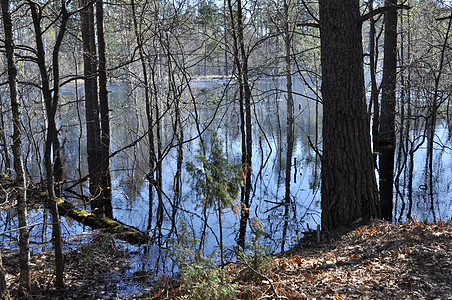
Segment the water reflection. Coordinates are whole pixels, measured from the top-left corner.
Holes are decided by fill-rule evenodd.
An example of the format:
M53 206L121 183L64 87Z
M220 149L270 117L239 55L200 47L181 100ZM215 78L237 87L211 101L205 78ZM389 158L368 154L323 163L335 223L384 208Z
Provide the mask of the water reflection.
M262 79L254 83L253 110L253 182L250 218L258 218L264 225L265 235L260 242L272 252L280 248L283 223L284 179L286 167L286 108L284 88L285 82L281 79ZM193 240L199 239L205 218L200 203L201 199L194 193L190 183L191 179L184 166L181 171L181 200L173 214L175 176L177 172L177 140L174 136L174 114L169 109L162 117L162 130L164 157L162 164L163 174L162 186L164 209L162 233L166 240L159 246L149 245L142 247L128 246L132 252L141 255L134 263L133 270L153 270L155 275L161 272L177 272L177 266L171 262L174 238L188 231ZM300 80L294 80L295 134L292 169L291 198L288 233L286 240L287 248L295 244L302 233L320 223L319 157L313 149L321 140L321 112L318 104L303 96L308 91ZM143 231L149 230L149 219L152 230L156 225L156 205L149 211L149 198L150 184L146 177L148 173L148 155L149 141L145 138L133 146L125 149L111 159L114 216L120 221L136 227ZM241 164L241 145L239 109L235 99L236 87L227 85L222 81L205 81L197 80L192 82L197 102L199 119L202 129L209 125L203 136L207 141L213 131L223 140L225 156L234 164ZM109 85L111 116L111 152L124 148L146 134L147 127L142 90L132 89L130 84L118 83ZM78 116L84 116L84 106L78 102L82 96L82 90L68 87L64 90L63 97L64 104L59 113L59 127L64 151L66 179L75 180L87 174L85 136L86 128ZM435 206L439 219L452 220L451 187L451 132L447 123L438 121L435 139L443 145L435 150ZM432 219L425 188L425 177L426 145L422 144L414 154L413 215L421 219ZM192 105L189 95L183 95L182 125L185 140L195 140L183 144L184 162L193 161L199 146ZM42 209L30 211L29 224L37 223L30 234L34 239L31 244L39 245L34 251L46 250L50 241L50 228L47 214ZM239 217L232 207L224 210L224 232L226 249L235 246L239 222ZM215 212L208 208L207 242L204 248L206 255L218 250L217 221ZM67 220L63 223L64 240L87 230L79 224ZM0 214L4 232L17 227L14 209ZM17 232L0 235L3 249L16 247ZM403 197L406 202L407 193L405 180L396 196L396 215L401 211ZM30 174L35 179L40 177L36 162L31 158L28 163ZM418 124L412 134L416 136L422 133L422 126ZM87 194L86 186L80 185L76 191L80 194ZM252 225L248 232L249 238L254 230ZM25 144L31 149L40 145ZM71 198L72 194L66 193L66 197ZM168 260L161 257L169 254Z

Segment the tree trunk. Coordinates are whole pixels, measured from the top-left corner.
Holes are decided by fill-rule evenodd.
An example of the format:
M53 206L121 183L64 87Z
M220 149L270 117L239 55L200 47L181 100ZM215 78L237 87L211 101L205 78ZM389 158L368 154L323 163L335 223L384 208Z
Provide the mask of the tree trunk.
M17 193L16 191L19 228L19 250L20 248L19 263L20 274L19 281L20 287L29 290L30 286L29 245L29 235L27 215L26 192L26 181L22 156L21 118L20 105L18 98L17 83L17 70L14 58L14 42L11 16L9 8L10 4L8 0L1 2L2 13L5 37L5 44L8 72L8 79L10 94L12 112L13 132L13 143L12 148L14 160L14 169L16 173L16 179ZM4 278L0 277L1 283L3 288ZM2 296L5 290L2 288Z
M11 176L11 166L10 157L8 151L8 144L5 131L6 129L5 123L4 119L5 119L6 112L3 111L3 104L1 100L0 101L0 139L2 146L2 153L4 165L5 169L1 171L6 175L4 176Z
M146 177L147 177L149 184L149 199L148 197L149 214L148 225L147 229L149 232L152 228L153 210L153 201L154 195L153 191L155 178L155 158L156 160L153 127L154 127L151 89L148 76L146 62L145 51L143 46L142 35L136 14L135 0L131 0L131 6L133 19L134 31L137 43L138 50L143 76L143 80L145 96L146 113L146 117L148 128L149 150L148 155L149 163L148 161L149 172ZM154 68L151 69L152 74L155 72ZM153 78L156 76L152 75Z
M291 181L291 171L294 140L294 110L293 89L292 85L291 52L292 34L289 30L289 6L287 0L284 0L284 29L285 57L286 64L285 68L286 76L287 98L287 149L286 164L284 209L284 221L281 248L282 253L284 250L286 237L288 226L289 213L291 201L290 185Z
M85 95L85 107L87 135L87 150L89 179L90 201L92 211L100 215L104 215L103 202L101 198L102 174L100 167L102 160L102 154L99 150L99 146L101 141L99 111L97 78L96 80L97 64L95 41L94 16L94 9L92 4L81 12L81 24L83 48ZM80 0L80 7L86 6L90 1L87 0Z
M379 207L370 141L369 118L366 109L364 83L362 38L360 21L359 0L346 0L342 1L328 0L319 0L322 74L323 118L323 142L321 204L322 210L322 226L325 231L348 225L361 218L368 219L379 216Z
M397 53L397 10L391 9L385 12L384 20L385 26L384 53L383 70L382 87L381 110L381 118L378 145L378 149L380 153L379 165L380 173L380 197L381 215L385 220L392 221L393 202L394 164L395 142L396 138L395 133L395 118L396 96L396 75ZM393 6L397 5L397 0L386 0L386 6Z
M440 104L440 86L441 78L443 74L444 70L445 58L449 39L452 27L452 15L448 19L448 24L443 44L442 45L439 62L438 63L437 72L434 79L434 92L433 96L431 109L430 114L427 120L427 149L428 171L429 176L427 185L428 189L428 197L430 201L430 209L432 213L433 217L433 221L436 222L436 215L434 207L434 198L433 175L433 166L434 146L434 142L437 119L437 115Z
M7 287L5 277L5 272L2 261L2 256L0 251L0 298L4 300L9 300L10 298L9 292L7 289Z
M246 52L243 33L243 10L241 0L237 0L237 8L236 12L234 11L232 1L228 0L228 5L232 28L232 34L234 42L234 59L239 85L239 100L241 125L240 125L242 140L242 161L245 180L244 188L242 188L241 201L241 207L240 224L238 241L238 246L244 249L245 243L246 230L249 218L250 198L251 194L252 152L252 135L251 112L251 90L248 78L248 56ZM234 17L236 14L236 20Z
M97 0L96 5L97 34L99 58L99 92L100 114L101 138L101 143L99 144L102 160L100 170L102 174L101 191L101 200L105 215L108 217L113 218L111 183L110 162L110 134L109 111L107 84L107 72L106 59L105 38L103 20L104 19L103 4L103 0Z
M45 52L43 40L43 33L41 28L42 10L36 3L30 1L30 8L32 15L35 33L37 50L37 60L41 75L41 80L42 90L44 97L47 122L47 129L44 154L44 162L46 171L47 189L51 203L50 208L52 219L52 239L55 250L55 265L56 281L55 286L58 288L64 288L63 274L64 272L64 266L62 250L62 241L59 214L56 200L55 185L55 180L57 180L59 185L62 180L62 161L59 141L58 138L55 118L59 101L59 52L66 30L69 17L66 6L66 2L62 0L61 11L61 22L52 54L52 66L54 83L53 92L53 97L50 88L50 83L45 60ZM53 148L54 155L53 160L51 153ZM54 173L56 169L57 177ZM58 192L62 191L58 188Z
M372 135L373 147L373 151L377 153L378 145L378 139L380 116L380 110L378 98L379 96L379 90L376 77L377 72L378 56L378 37L377 39L375 24L376 22L374 18L370 18L369 49L370 47L369 53L371 84L371 93L370 104L373 105ZM373 0L369 1L370 10L373 10Z
M64 37L69 16L66 7L66 2L62 0L61 11L61 22L52 55L52 62L54 82L53 97L51 94L49 77L47 73L47 68L45 62L45 52L43 38L43 33L41 27L41 21L42 17L41 13L42 9L38 7L36 3L30 1L30 8L33 20L33 24L35 32L37 51L37 60L41 75L41 80L42 90L44 97L47 120L47 130L44 153L44 162L46 171L47 189L50 200L50 211L52 215L52 239L55 250L55 267L56 279L55 286L58 288L64 288L63 274L64 270L63 253L61 236L60 217L59 217L55 191L55 179L60 181L59 177L55 177L54 171L56 166L58 173L60 170L62 159L57 157L61 154L60 147L55 120L59 99L59 52ZM54 154L54 158L52 161L52 147ZM63 176L61 171L57 176Z

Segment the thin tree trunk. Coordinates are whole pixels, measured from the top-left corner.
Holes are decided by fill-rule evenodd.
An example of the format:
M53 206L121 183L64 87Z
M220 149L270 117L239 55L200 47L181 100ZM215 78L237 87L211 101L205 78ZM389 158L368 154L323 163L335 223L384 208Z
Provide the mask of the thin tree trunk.
M380 175L380 197L381 215L385 220L392 221L394 180L394 160L396 136L395 135L395 114L396 102L397 48L397 9L390 9L385 12L384 18L385 28L384 51L381 108L381 118L378 143L380 155L379 163ZM397 0L385 0L385 6L397 6Z
M107 84L107 71L104 26L103 18L104 20L103 0L97 0L96 5L97 37L98 42L99 64L99 93L100 115L101 138L101 142L99 145L102 158L102 162L100 168L102 174L101 191L101 199L104 210L105 216L113 218L113 216L111 182L110 163L110 134L109 111Z
M428 143L427 148L428 170L429 175L428 184L428 188L429 192L428 196L430 203L430 209L432 213L434 222L436 222L436 216L434 206L434 199L433 176L433 158L434 154L433 149L436 126L437 114L439 106L439 86L444 67L444 61L445 57L452 25L452 16L450 16L448 20L448 25L440 56L440 59L438 63L438 72L435 76L434 89L434 93L432 102L432 106L429 118L430 122L426 122L430 124L429 125L427 136Z
M22 149L21 120L20 103L18 99L17 82L17 70L14 58L14 43L12 23L10 11L10 2L7 0L1 2L2 13L5 37L5 46L8 70L8 79L10 94L12 112L13 130L13 143L12 148L14 160L14 169L16 173L16 183L17 189L16 193L19 227L19 250L20 248L19 263L20 274L19 281L20 287L29 290L30 288L29 243L29 235L27 215L26 192L26 181L22 156ZM4 278L2 273L0 277L2 288L2 296L5 290L3 288ZM3 271L3 266L0 267Z
M282 253L284 250L288 226L289 213L291 201L290 185L291 183L291 171L294 140L294 102L293 97L292 70L291 66L292 62L291 57L291 52L292 34L289 30L289 5L287 0L284 0L284 30L285 56L286 66L285 64L287 95L287 146L286 167L285 182L284 221L281 248Z
M370 24L370 30L369 37L370 49L369 54L370 64L371 86L371 97L370 102L373 107L372 131L373 149L375 153L378 149L378 136L380 116L380 111L378 98L379 94L379 89L377 85L376 73L377 69L378 55L378 39L376 38L375 19L371 17ZM373 0L369 1L370 10L373 10Z
M220 260L222 268L224 266L225 266L224 252L223 237L223 229L222 218L222 214L221 201L218 201L218 206L219 204L218 211L219 230L220 254Z
M149 150L148 155L149 163L148 161L149 172L147 176L146 176L149 182L149 195L148 204L149 208L148 231L152 229L153 209L153 191L155 178L154 174L155 162L156 157L155 154L155 148L153 128L153 112L151 96L150 87L146 64L145 53L141 36L140 28L137 20L135 2L134 0L131 0L131 5L133 20L134 29L142 71L143 73L143 81L145 93L146 116L148 128ZM150 72L155 72L153 67ZM154 75L151 76L155 77Z
M251 91L248 78L248 57L245 48L243 32L243 10L241 0L237 0L237 11L234 12L232 1L228 0L228 4L232 27L234 44L234 57L235 65L237 69L239 85L239 98L241 125L242 145L242 157L243 171L245 178L245 185L242 189L241 202L241 209L240 224L238 241L238 246L244 249L245 243L246 230L249 218L250 198L251 194L252 152L252 135L251 112ZM234 18L235 13L237 19Z
M1 251L0 253L0 298L4 300L9 300L10 298L9 292L7 289L7 287L5 277L5 271L3 265Z
M9 155L8 150L8 143L6 138L5 129L6 131L4 117L5 117L5 113L3 110L3 104L0 100L0 139L2 143L2 152L4 164L5 167L3 171L6 176L10 176L11 174L11 164Z
M224 73L226 77L229 76L228 65L228 54L227 45L228 47L227 38L227 19L226 21L227 5L226 0L224 0L223 7L224 18L223 22L224 28L224 49L225 47L224 53L224 57L225 61L224 66Z
M178 145L177 150L177 155L176 172L174 180L174 199L172 211L172 227L176 228L177 224L176 223L176 218L177 212L182 196L182 180L183 156L184 155L183 148L183 143L184 135L181 120L180 101L179 96L176 100L176 104L175 113L176 113L175 120L175 125L174 129L176 132Z
M42 87L42 91L44 96L47 121L47 130L45 143L44 162L46 171L47 189L49 195L50 207L52 218L52 238L55 250L55 267L56 279L55 286L58 288L64 288L63 274L64 272L64 266L62 250L62 242L60 222L56 199L55 186L55 180L61 180L54 175L55 167L52 161L52 157L51 153L53 147L54 156L53 160L57 165L57 172L60 172L61 168L62 159L57 157L61 154L58 138L55 118L59 101L59 52L66 30L67 24L69 17L66 6L66 1L61 1L61 22L55 43L52 55L52 66L54 83L53 92L53 97L50 88L50 83L45 62L45 53L43 39L43 33L41 28L42 10L38 7L36 3L30 1L30 8L32 15L37 47L37 60L41 75ZM62 176L62 172L56 176Z
M407 170L406 163L408 159L408 143L409 133L406 129L409 125L409 119L406 114L406 98L407 100L406 91L407 82L406 79L406 68L403 68L401 74L401 87L400 96L401 100L400 107L400 119L401 127L399 131L399 139L397 157L396 161L398 170L395 182L395 186L398 191L400 191L400 177L402 174L407 175ZM396 219L400 222L406 205L405 202L405 192L406 180L403 180L402 191L397 193L395 202L394 217ZM400 64L405 66L405 42L402 34L400 41ZM404 32L404 15L401 13L400 20L400 32ZM400 194L401 205L400 212L397 211L399 206L398 201L399 196Z
M156 127L156 141L157 149L156 172L156 180L154 183L157 193L158 205L157 203L156 222L156 230L154 233L160 241L163 222L164 212L163 193L162 189L163 185L163 174L162 165L163 161L162 144L161 132L162 128L162 118L160 118L160 110L158 98L156 93L154 99L155 115L157 120ZM155 76L153 79L155 87Z
M413 142L410 142L410 128L412 123L413 131L416 129L416 120L411 121L412 114L411 81L411 67L408 68L407 83L407 114L409 119L407 123L406 130L406 147L409 154L408 171L408 181L407 185L408 193L408 206L407 219L411 219L411 213L413 201L413 185L414 163L414 147ZM412 43L411 32L412 31L408 30L407 45L407 61L410 62L411 60L411 55ZM411 24L411 19L410 15L407 19L407 27L410 28ZM410 5L410 3L407 4Z

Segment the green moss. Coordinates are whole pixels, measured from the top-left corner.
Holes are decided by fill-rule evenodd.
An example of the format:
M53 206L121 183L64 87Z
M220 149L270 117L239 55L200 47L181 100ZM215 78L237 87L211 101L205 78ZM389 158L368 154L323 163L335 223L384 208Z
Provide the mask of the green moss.
M102 218L86 210L76 209L73 204L60 198L57 198L57 201L61 216L62 215L67 216L90 227L94 229L102 229L107 232L117 235L121 239L134 244L141 244L145 243L149 240L149 236L144 233L138 231L134 229L121 224L117 221L106 217Z
M118 222L114 220L107 217L106 217L102 219L104 220L104 222L109 226L114 226L118 224Z

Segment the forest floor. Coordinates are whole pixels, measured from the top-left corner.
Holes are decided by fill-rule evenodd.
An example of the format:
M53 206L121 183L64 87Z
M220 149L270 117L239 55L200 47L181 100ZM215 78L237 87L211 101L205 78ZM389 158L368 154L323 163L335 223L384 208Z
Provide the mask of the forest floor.
M379 221L375 221L368 225L363 225L346 231L334 232L322 237L322 241L317 243L315 235L302 240L299 246L281 255L259 259L254 267L244 261L228 264L224 271L228 288L232 288L235 299L434 299L452 299L452 222L440 222L436 224L425 224L421 222L408 222L400 225ZM32 256L33 293L29 296L34 299L129 299L118 295L115 281L111 281L109 275L113 269L122 272L128 265L127 252L105 244L105 239L97 238L97 242L82 247L66 254L66 291L58 293L51 288L52 254L42 253ZM144 292L135 298L147 299L188 299L195 297L194 290L203 293L202 289L207 289L220 291L223 287L221 283L202 285L208 278L201 278L199 282L191 282L191 289L175 280L165 280L165 284L153 286L151 292ZM4 253L4 262L7 273L8 286L15 296L18 279L18 266L17 255ZM132 276L142 276L151 278L151 274L136 274Z
M265 273L251 271L255 276L246 276L251 266L232 264L227 269L227 275L233 278L232 282L236 288L236 298L241 299L407 299L452 299L452 222L440 222L436 224L426 224L419 222L410 222L399 225L374 220L370 225L359 226L353 230L330 233L319 245L316 241L315 235L302 241L299 246L284 254L271 258L266 262L269 267ZM169 290L169 298L187 299L187 289Z

